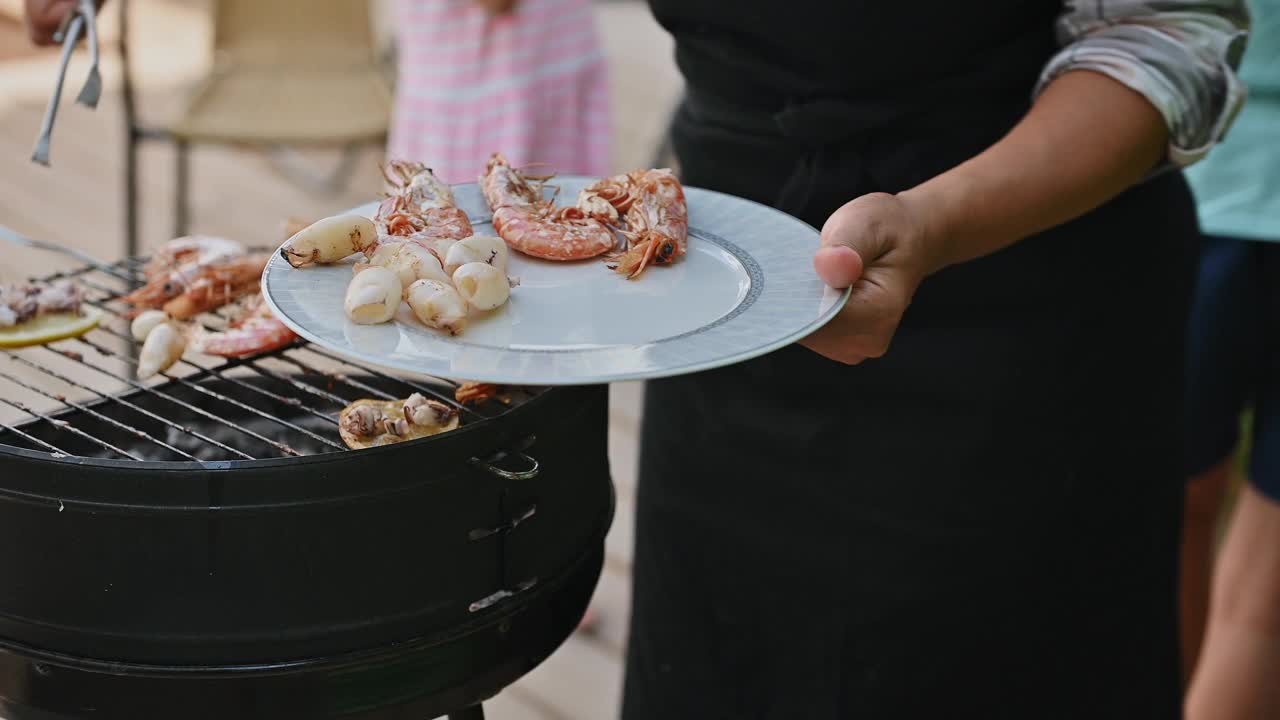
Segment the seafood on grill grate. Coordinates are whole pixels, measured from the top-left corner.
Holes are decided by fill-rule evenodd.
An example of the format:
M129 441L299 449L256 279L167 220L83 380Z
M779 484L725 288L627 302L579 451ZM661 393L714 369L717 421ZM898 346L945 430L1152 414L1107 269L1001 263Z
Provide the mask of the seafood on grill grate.
M148 309L161 309L174 319L185 320L258 292L261 275L269 258L267 254L232 253L226 245L208 252L184 250L194 243L192 238L177 238L157 252L158 261L154 258L144 271L147 283L120 299L133 307L135 316Z
M146 379L167 370L181 358L187 346L187 335L183 327L173 321L164 321L154 326L148 333L139 352L136 374L139 379Z
M268 260L268 254L254 254L231 260L220 266L211 267L182 293L164 304L163 310L175 319L186 320L202 313L211 311L240 299L254 295L260 291L260 279Z
M553 200L542 199L542 182L511 166L501 153L493 153L480 180L481 189L493 215L492 223L497 234L513 249L529 256L558 261L580 260L598 256L613 251L618 242L609 226L596 217L577 207L556 207Z
M83 291L71 281L56 284L44 285L23 284L19 285L0 285L0 328L12 327L30 320L40 315L59 313L79 314L83 300Z
M226 331L212 332L198 325L192 325L188 335L191 349L202 354L226 357L243 357L267 352L288 346L297 340L298 336L271 313L270 308L261 295L257 294L249 297L243 304L241 317L233 321Z
M12 348L43 344L57 340L80 336L97 326L101 316L100 311L85 304L82 289L71 281L51 284L0 285L0 347Z
M136 342L145 342L150 333L159 325L170 320L169 316L162 310L144 310L133 318L130 327L131 334Z
M361 449L380 446L434 435L456 429L461 422L457 409L438 401L425 398L416 392L404 400L357 400L342 410L339 419L339 433L345 444L352 449Z
M175 238L161 246L151 257L144 269L144 276L149 281L168 273L214 264L223 260L248 254L247 248L241 243L221 237L196 235Z
M505 403L510 403L510 397L504 394L504 387L496 384L473 382L465 382L456 389L454 397L457 402L465 404L478 404L496 398Z
M299 337L271 313L270 308L259 293L239 300L238 315L223 331L212 331L195 322L178 320L158 311L147 311L138 315L131 325L132 335L143 343L136 372L139 379L145 379L167 370L182 358L187 350L207 355L226 357L243 357L260 354L285 347L296 341Z

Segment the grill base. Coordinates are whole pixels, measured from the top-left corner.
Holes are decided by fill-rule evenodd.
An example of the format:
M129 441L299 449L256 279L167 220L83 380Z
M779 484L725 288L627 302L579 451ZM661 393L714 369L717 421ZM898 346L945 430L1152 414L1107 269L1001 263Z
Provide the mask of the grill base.
M275 666L207 668L123 665L44 653L31 648L0 647L0 716L7 720L270 720L426 720L449 714L457 718L479 718L476 707L543 661L573 632L585 611L602 569L603 545L586 554L562 576L528 592L528 597L481 628L453 637L406 643L359 656L320 659Z
M45 279L73 279L105 315L101 325L84 336L21 350L0 350L0 716L8 720L424 720L448 713L474 720L478 704L535 667L575 630L598 578L614 504L607 453L608 395L606 386L523 391L474 407L457 403L451 384L389 375L301 342L250 358L228 361L189 354L158 378L136 381L137 353L121 296L135 286L145 259L131 258L107 265L63 249L84 266ZM402 399L415 391L455 406L464 420L459 429L438 436L348 453L337 432L339 410L358 398ZM231 313L221 310L198 320L210 331L226 327ZM21 246L58 249L19 237Z

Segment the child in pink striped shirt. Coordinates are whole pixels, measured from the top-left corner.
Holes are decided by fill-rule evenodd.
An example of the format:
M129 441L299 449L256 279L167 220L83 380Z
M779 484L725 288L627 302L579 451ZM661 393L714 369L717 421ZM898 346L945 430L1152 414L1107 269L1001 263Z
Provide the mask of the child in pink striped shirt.
M611 172L611 123L605 58L601 50L590 0L398 0L399 79L388 149L389 158L425 162L447 183L475 181L492 152L503 152L515 166L545 163L560 174L603 176Z

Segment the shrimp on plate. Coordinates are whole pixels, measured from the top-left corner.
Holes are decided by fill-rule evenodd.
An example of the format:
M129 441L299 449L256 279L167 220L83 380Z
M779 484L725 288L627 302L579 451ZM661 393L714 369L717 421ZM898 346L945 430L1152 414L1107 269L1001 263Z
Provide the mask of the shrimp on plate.
M498 235L513 249L526 255L551 260L564 261L579 260L599 256L615 249L617 240L609 226L594 215L577 207L555 207L553 202L542 199L541 185L511 166L500 153L493 153L480 182L484 196L493 213L493 226Z
M390 187L390 192L380 205L374 219L380 235L409 238L426 244L437 239L461 240L473 234L469 219L463 210L457 206L451 188L436 177L432 169L421 163L390 161L384 167L384 175Z
M616 227L620 227L620 219L625 219L625 227L619 230L627 242L627 250L610 257L610 267L634 280L650 265L668 265L686 253L687 248L688 218L687 204L681 184L668 168L635 171L602 180L583 190L577 199L580 210Z

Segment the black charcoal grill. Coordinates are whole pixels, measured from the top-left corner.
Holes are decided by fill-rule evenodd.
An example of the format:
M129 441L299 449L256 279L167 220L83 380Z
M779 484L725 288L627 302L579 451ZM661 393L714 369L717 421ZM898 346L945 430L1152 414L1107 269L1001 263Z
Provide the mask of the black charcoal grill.
M415 391L455 405L448 383L408 378L357 365L304 342L251 359L227 361L190 355L158 380L133 381L135 349L119 297L136 283L142 259L107 264L2 232L0 236L60 252L80 266L45 279L75 279L107 317L88 335L33 348L0 351L0 716L8 720L220 720L481 718L481 704L541 662L574 631L598 580L614 502L606 452L607 388L596 386L536 391L462 410L462 428L431 438L359 452L347 451L337 436L337 412L356 398L402 398ZM216 330L224 319L211 315L201 320Z

